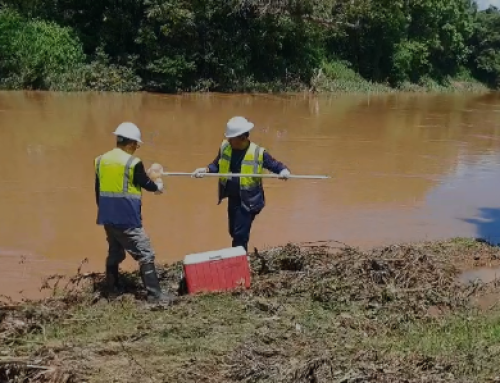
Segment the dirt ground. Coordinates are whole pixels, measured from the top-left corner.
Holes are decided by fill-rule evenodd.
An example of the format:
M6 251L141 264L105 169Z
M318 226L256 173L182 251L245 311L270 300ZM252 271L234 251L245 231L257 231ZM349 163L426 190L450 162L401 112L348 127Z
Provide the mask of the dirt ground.
M500 299L500 285L495 281L486 284L476 281L465 284L458 279L462 271L480 267L500 266L500 248L472 239L459 238L440 242L396 245L364 251L337 243L289 244L283 247L251 254L252 286L249 290L191 296L182 295L174 306L165 308L147 305L143 299L144 293L135 272L124 276L129 293L112 300L106 299L102 292L102 274L77 275L68 282L55 277L47 281L46 287L54 290L53 298L34 302L0 302L0 382L196 382L211 383L240 382L344 383L367 382L500 382L500 309L496 307ZM178 292L181 263L160 268L161 281L165 288Z

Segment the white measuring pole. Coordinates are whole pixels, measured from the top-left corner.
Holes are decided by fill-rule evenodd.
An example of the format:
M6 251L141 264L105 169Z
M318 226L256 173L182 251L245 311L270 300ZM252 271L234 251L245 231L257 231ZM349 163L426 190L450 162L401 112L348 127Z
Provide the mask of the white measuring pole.
M229 178L234 177L241 177L264 178L279 178L278 174L267 173L265 174L253 174L231 173L201 173L199 178L210 177L225 177ZM292 174L287 177L290 179L329 179L331 176L321 175L296 175ZM176 172L163 172L162 175L167 176L192 176L196 173Z

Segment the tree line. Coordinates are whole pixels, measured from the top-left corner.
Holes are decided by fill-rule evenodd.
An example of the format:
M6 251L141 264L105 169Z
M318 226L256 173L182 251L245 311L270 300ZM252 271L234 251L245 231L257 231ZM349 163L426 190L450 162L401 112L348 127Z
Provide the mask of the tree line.
M0 0L0 88L7 89L146 91L165 92L192 91L273 91L306 89L336 91L391 89L411 89L415 87L449 86L477 81L491 88L500 88L500 11L494 7L480 11L472 0Z

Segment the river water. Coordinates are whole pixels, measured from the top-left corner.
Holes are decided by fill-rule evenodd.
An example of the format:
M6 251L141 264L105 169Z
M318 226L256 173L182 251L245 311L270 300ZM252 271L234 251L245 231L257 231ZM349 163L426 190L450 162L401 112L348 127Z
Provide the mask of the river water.
M267 207L255 221L249 248L279 245L289 241L338 240L352 245L369 246L405 241L437 239L453 236L478 236L490 239L500 238L500 95L410 95L346 96L198 95L176 96L137 94L78 94L27 92L2 92L0 96L0 135L2 163L0 198L0 294L33 297L38 296L42 277L54 273L74 273L83 259L88 259L82 271L102 271L107 248L103 229L96 225L93 159L114 146L113 130L121 121L134 121L142 130L145 143L136 154L148 165L159 161L167 171L190 172L209 163L216 156L227 119L235 115L244 115L256 124L251 137L297 174L328 174L333 178L326 180L265 180ZM188 253L213 250L230 246L226 216L226 202L217 207L215 178L197 179L174 177L165 179L167 190L163 196L144 193L143 219L160 263L178 261ZM130 270L137 266L129 256L122 266Z

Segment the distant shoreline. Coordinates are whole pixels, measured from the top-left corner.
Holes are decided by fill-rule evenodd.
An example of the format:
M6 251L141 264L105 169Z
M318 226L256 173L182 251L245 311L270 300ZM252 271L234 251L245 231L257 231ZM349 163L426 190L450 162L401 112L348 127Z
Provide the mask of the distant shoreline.
M479 82L461 82L461 86L444 86L433 88L428 88L416 85L412 87L402 88L392 88L388 87L382 88L363 90L352 90L348 91L340 90L325 90L313 91L305 89L301 90L284 90L269 92L251 90L246 92L230 91L182 91L174 93L140 90L129 91L88 89L78 90L58 90L36 89L10 89L0 88L0 92L12 93L16 92L48 94L109 94L116 95L139 94L166 96L197 95L204 96L212 95L237 96L278 96L282 95L287 96L304 96L351 95L407 95L472 94L499 94L500 90L490 88Z

